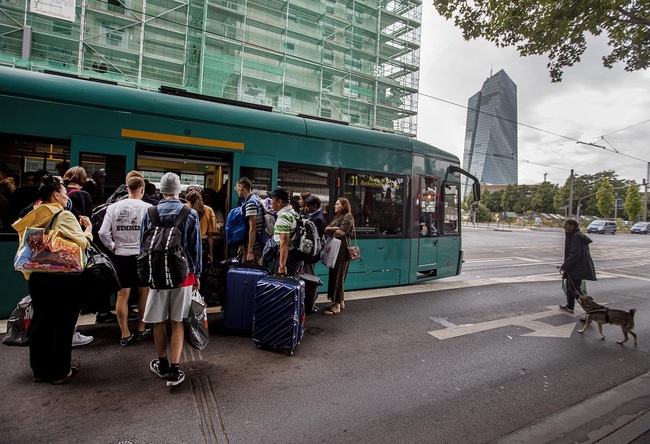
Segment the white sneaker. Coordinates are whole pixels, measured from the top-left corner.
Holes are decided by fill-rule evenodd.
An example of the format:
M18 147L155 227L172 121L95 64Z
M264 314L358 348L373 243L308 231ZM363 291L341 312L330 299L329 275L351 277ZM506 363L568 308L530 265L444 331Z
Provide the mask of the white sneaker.
M72 338L72 347L74 347L86 345L94 341L94 337L92 336L86 336L82 334L78 331L75 331Z

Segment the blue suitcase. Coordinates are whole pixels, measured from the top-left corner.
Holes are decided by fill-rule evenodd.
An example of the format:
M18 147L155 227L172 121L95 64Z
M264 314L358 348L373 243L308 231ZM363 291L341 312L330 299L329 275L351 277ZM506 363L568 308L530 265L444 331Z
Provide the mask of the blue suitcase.
M304 333L305 311L304 307L305 287L305 282L297 278L277 276L268 276L257 282L253 321L253 339L258 348L277 349L286 350L288 354L292 355L295 348L301 341Z
M224 313L223 324L224 328L232 330L236 330L241 333L251 334L253 323L253 312L255 301L256 286L257 282L268 274L268 270L261 267L249 268L251 264L240 264L229 269L227 273L226 282L226 301Z

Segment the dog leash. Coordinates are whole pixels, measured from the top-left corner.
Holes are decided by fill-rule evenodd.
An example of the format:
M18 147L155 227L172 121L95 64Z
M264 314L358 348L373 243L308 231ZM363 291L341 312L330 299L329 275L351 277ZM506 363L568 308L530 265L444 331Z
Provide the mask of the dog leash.
M565 271L562 277L568 281L566 282L569 282L573 288L572 292L573 292L575 298L578 299L578 297L583 294L576 288L576 287L573 281L566 271ZM571 289L568 290L571 291Z

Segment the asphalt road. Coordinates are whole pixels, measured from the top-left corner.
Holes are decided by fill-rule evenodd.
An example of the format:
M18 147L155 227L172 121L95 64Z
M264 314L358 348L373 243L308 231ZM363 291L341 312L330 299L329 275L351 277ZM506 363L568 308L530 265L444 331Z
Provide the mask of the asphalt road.
M170 391L147 367L154 354L152 342L121 348L117 345L118 326L90 325L80 328L98 339L89 346L73 350L73 358L80 363L81 373L66 386L32 384L26 349L1 347L3 401L0 405L0 443L158 443L165 442L210 443L487 443L506 438L512 433L646 374L649 370L650 302L648 297L650 236L590 236L599 279L588 287L595 299L621 309L638 308L636 319L639 346L616 344L622 335L618 326L604 325L606 339L602 342L595 326L581 335L575 318L556 309L563 299L556 267L562 259L563 237L561 230L504 232L464 229L466 268L461 276L409 287L350 293L346 309L337 316L309 315L307 334L293 356L256 349L250 338L226 335L220 328L220 314L211 315L211 345L201 353L185 347L186 383ZM600 424L586 425L582 434L561 442L593 442L588 432L600 428ZM650 407L648 397L630 403L631 412Z

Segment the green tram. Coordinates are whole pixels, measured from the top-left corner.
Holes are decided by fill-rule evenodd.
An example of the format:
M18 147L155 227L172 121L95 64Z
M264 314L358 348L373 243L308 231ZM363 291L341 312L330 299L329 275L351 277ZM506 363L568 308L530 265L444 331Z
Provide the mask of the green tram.
M276 186L285 186L294 196L307 191L321 198L327 220L335 200L339 195L348 198L352 206L362 258L351 263L346 285L349 290L403 285L460 274L463 258L460 218L461 175L468 175L474 182L474 196L478 201L480 191L476 179L461 169L456 156L421 142L402 136L353 127L306 116L289 116L249 107L215 102L215 98L178 96L182 91L174 90L172 94L139 90L81 79L0 67L0 131L1 137L0 164L5 175L14 177L18 186L24 172L44 169L61 174L71 165L82 165L107 197L122 183L128 170L136 169L153 183L166 171L175 171L187 185L195 183L226 193L229 208L238 203L232 187L242 175L252 179L255 193L263 197ZM0 257L4 288L0 297L0 316L6 316L27 291L25 282L19 272L13 272L12 260L17 247L17 235L6 228L0 236ZM328 271L319 263L317 273L326 283Z

